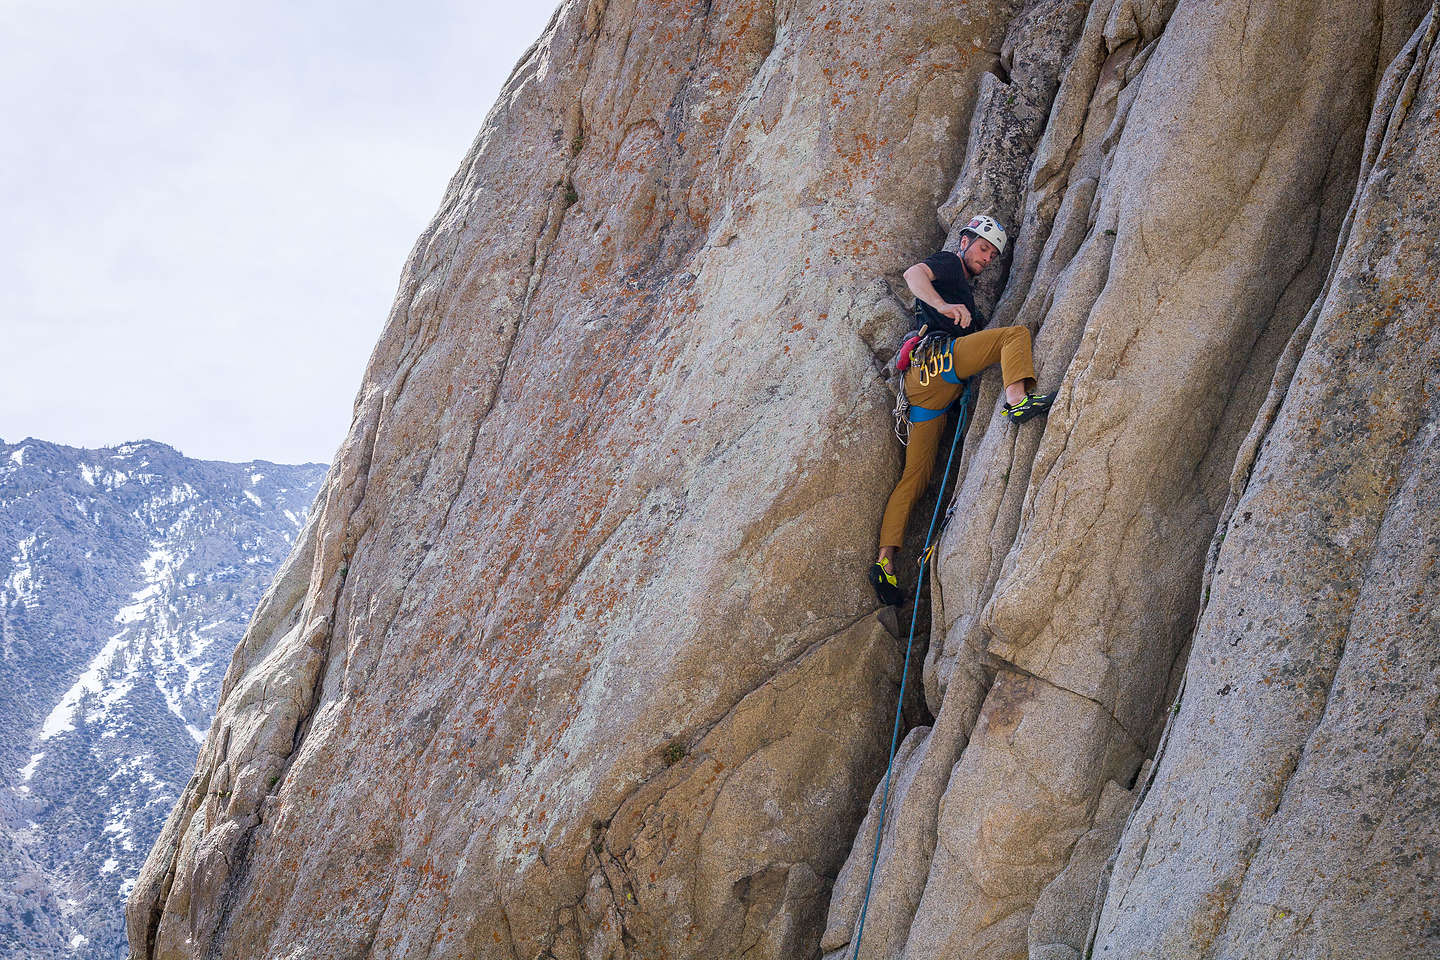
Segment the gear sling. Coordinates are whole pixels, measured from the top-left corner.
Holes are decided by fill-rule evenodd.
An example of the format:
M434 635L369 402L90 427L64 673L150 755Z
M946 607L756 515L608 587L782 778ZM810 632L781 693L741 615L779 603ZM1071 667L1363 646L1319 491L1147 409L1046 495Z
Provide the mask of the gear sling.
M964 390L964 381L997 362L1001 365L1004 385L1035 378L1031 349L1031 334L1025 326L1009 326L976 331L956 338L936 333L922 341L914 350L914 360L903 377L902 408L896 410L908 435L904 471L887 503L881 525L880 546L901 546L911 510L931 479L948 410Z

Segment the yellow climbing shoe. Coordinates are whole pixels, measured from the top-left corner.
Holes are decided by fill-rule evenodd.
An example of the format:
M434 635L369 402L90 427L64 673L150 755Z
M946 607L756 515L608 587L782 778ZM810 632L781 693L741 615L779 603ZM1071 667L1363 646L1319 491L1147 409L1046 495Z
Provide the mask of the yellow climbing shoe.
M869 572L869 579L882 605L893 606L901 604L903 600L903 594L898 586L898 582L891 570L889 558L882 558L873 564Z
M1058 393L1042 394L1027 394L1023 400L1013 405L1005 402L1002 416L1018 424L1024 422L1033 417L1047 413Z

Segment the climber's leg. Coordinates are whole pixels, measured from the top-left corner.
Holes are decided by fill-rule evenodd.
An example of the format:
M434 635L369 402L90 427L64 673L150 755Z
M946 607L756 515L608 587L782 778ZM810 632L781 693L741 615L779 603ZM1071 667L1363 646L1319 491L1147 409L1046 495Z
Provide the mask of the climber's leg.
M905 395L913 407L902 477L889 498L882 522L877 565L883 568L881 574L894 575L890 564L902 543L910 511L928 484L932 474L940 440L947 419L944 415L928 419L920 412L946 410L958 398L961 386L954 374L952 354L936 346L915 358L904 379Z
M881 558L892 559L902 542L910 513L914 505L929 484L934 468L939 442L948 418L942 415L933 419L911 424L903 472L887 503L883 517L880 534Z
M905 597L899 587L893 562L904 535L909 515L914 505L929 484L938 450L938 444L948 418L942 415L933 419L911 424L903 473L887 503L881 525L879 557L870 569L869 578L880 602L886 605L899 605Z
M952 345L953 363L956 376L965 379L998 362L1001 366L1002 379L1009 399L1011 387L1020 390L1019 400L1036 383L1033 362L1030 331L1024 326L1008 326L983 330L956 339Z
M937 346L915 360L905 376L905 394L911 405L909 436L903 472L887 503L881 525L879 554L869 573L869 578L883 604L899 604L904 598L897 581L893 562L903 539L910 512L930 481L947 417L944 413L957 398L961 389L959 379L954 376L952 356L948 349Z
M952 348L956 374L963 378L977 373L996 362L1000 363L1006 399L1003 415L1017 424L1047 412L1056 394L1038 394L1033 362L1031 336L1027 328L1020 326L1009 326L980 331L956 340Z
M1007 385L1004 389L1007 403L1019 403L1034 392L1038 382L1033 378L1027 378L1018 382Z

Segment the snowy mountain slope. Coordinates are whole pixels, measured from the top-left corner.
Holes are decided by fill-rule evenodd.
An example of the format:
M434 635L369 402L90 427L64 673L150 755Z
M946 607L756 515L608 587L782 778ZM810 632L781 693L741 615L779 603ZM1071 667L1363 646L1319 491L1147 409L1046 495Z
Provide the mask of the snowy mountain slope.
M31 439L0 447L0 819L0 957L112 957L125 955L122 907L137 871L195 763L230 656L261 596L301 527L326 470L320 465L234 464L191 460L164 444L147 441L88 451Z

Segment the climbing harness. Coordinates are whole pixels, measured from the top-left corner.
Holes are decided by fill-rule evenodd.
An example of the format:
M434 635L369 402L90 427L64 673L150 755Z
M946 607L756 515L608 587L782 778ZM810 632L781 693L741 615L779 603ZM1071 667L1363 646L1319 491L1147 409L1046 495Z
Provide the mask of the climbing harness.
M936 526L957 447L967 427L971 408L973 384L967 382L961 392L954 434L940 488L917 574L915 596L907 641L890 747L884 779L875 843L865 889L865 893L855 934L851 960L858 960L858 956L883 837L890 782L902 719L904 699L919 607L918 602L928 566L933 554ZM940 530L943 531L953 513L953 499ZM911 406L911 410L924 409Z
M963 383L953 370L953 354L951 348L954 338L943 332L928 332L923 325L918 333L907 337L906 346L897 357L897 369L901 374L897 391L896 405L894 410L895 432L902 445L908 445L910 424L925 422L945 414L949 408L927 408L910 402L905 390L905 373L911 365L917 366L917 380L921 387L927 386L937 376L946 382L958 385Z

